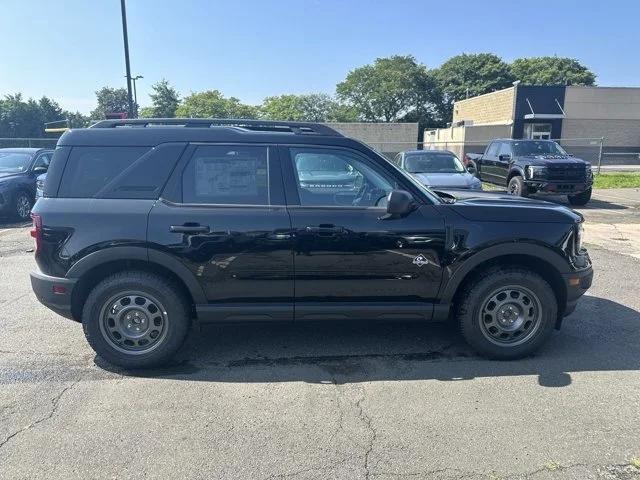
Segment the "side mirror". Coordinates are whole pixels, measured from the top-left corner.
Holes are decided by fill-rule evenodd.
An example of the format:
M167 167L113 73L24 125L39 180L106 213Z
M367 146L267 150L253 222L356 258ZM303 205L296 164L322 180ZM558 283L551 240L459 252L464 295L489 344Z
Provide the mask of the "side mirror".
M34 168L33 167L32 173L36 175L37 176L48 172L48 168L44 166L38 166Z
M476 168L472 165L470 164L466 166L466 168L467 172L473 175L477 174L476 173Z
M403 190L394 190L389 193L387 200L387 215L382 219L395 218L399 218L405 216L413 210L415 205L412 196L407 192Z
M502 154L498 157L500 161L504 161L507 162L511 160L511 155L509 154Z

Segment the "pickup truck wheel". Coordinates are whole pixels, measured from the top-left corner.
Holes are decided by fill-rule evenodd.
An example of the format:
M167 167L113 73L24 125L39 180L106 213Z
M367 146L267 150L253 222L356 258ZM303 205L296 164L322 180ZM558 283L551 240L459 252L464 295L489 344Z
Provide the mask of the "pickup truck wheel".
M585 191L575 195L568 195L568 200L571 205L580 206L584 206L590 201L592 193L592 188L587 189L589 190L585 190Z
M189 309L187 303L176 286L162 278L145 272L125 271L113 275L100 282L90 293L84 305L82 316L83 329L88 342L98 355L110 363L126 368L143 368L159 366L167 362L183 344L189 329L190 322Z
M529 193L528 187L524 183L523 178L518 175L511 178L508 184L507 190L509 194L516 196L527 197Z
M539 274L520 267L494 267L480 274L469 286L458 303L457 316L461 332L466 341L481 355L494 359L516 359L530 355L541 346L553 330L557 314L557 301L549 284Z

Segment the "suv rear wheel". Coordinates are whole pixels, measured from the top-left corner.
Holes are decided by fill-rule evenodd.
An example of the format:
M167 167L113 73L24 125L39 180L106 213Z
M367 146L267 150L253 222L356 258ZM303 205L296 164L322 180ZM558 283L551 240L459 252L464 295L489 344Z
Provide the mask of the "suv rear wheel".
M485 271L468 284L470 288L465 291L458 304L457 317L462 335L469 344L481 355L495 359L512 359L521 358L531 354L541 346L553 330L557 314L557 303L554 293L547 281L534 272L518 267L494 267Z
M110 363L127 368L141 368L158 366L167 362L183 344L189 329L190 322L189 309L186 301L176 286L160 277L146 272L127 271L115 274L103 280L90 293L83 308L82 321L85 335L89 343L96 353Z

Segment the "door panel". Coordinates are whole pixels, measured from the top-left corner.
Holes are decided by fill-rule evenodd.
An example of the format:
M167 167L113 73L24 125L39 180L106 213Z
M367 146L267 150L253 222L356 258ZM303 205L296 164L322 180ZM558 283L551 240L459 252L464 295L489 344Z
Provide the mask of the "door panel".
M360 317L365 318L389 318L393 316L431 318L431 301L436 298L442 275L442 258L445 240L444 220L431 205L421 205L404 218L386 218L386 197L391 190L404 188L400 180L363 153L341 148L318 148L306 147L282 148L281 157L287 202L294 235L294 254L296 319ZM347 206L342 203L348 194L352 204ZM397 310L387 308L392 304L397 305ZM309 182L311 176L319 180Z
M386 213L383 209L295 207L289 209L295 234L294 254L296 287L296 303L308 302L429 302L436 298L442 274L441 258L444 247L444 222L432 206L423 206L405 218L383 220L379 219Z
M182 262L201 285L208 303L196 307L199 317L210 320L263 319L269 318L292 319L294 290L291 223L285 206L281 172L276 148L254 145L199 145L188 148L169 181L162 199L156 203L149 216L148 237L152 242L149 247L169 253Z
M154 240L156 247L180 259L200 283L209 303L265 302L270 303L291 303L293 299L293 268L291 230L289 217L284 207L251 207L178 205L167 202L158 202L151 211L148 231L149 238Z

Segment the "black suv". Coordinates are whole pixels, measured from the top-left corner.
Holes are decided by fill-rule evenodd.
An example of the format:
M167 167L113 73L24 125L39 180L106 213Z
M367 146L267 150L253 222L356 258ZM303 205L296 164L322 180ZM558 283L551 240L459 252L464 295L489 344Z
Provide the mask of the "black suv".
M0 150L0 215L6 214L24 220L28 220L30 212L35 200L36 190L36 178L47 171L53 152L52 150L33 148L7 148Z
M60 137L45 184L44 195L33 210L33 233L38 270L30 275L36 297L52 310L82 323L88 342L106 361L126 367L147 367L167 361L181 346L193 320L200 322L395 320L456 321L465 339L480 353L492 358L519 358L537 349L592 283L591 262L581 243L583 217L565 207L511 196L468 192L456 197L430 191L366 145L345 137L325 125L288 122L198 119L103 121L88 129L72 130ZM321 186L309 181L306 163L332 166L323 172ZM337 181L325 178L333 171Z

